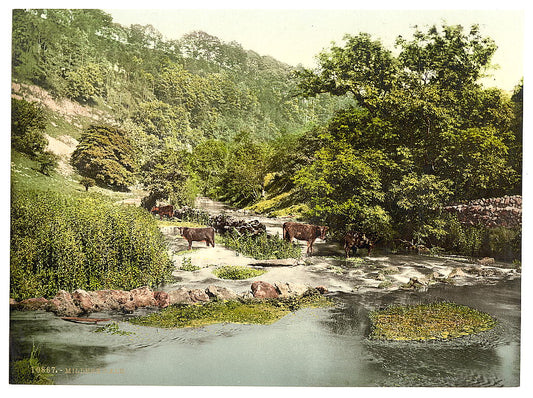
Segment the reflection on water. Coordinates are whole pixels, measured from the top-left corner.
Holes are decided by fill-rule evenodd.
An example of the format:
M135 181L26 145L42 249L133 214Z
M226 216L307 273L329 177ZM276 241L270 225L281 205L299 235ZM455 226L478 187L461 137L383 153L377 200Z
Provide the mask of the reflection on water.
M348 294L335 295L340 305L327 309L306 309L287 316L273 325L213 325L201 328L169 330L141 327L119 321L120 329L136 333L128 336L93 333L95 326L67 323L48 313L13 313L11 323L11 358L29 355L33 340L40 348L41 361L60 370L55 379L58 384L196 385L353 386L517 386L519 382L520 313L520 280L502 282L496 286L431 288L427 293L399 292L360 295ZM412 304L443 299L453 301L487 312L496 317L500 323L495 329L481 334L445 342L411 343L378 342L366 340L369 330L368 311L392 304ZM104 369L106 373L64 374L63 368ZM123 320L122 316L115 316L116 321Z

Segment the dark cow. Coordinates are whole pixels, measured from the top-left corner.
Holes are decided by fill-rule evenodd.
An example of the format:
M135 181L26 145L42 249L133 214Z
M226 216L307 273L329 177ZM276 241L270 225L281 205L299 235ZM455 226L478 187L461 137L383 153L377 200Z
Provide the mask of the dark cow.
M153 214L158 214L162 217L163 216L165 216L169 218L173 217L174 213L174 209L172 205L168 205L164 206L156 206L152 207L151 212Z
M283 238L291 243L293 238L307 241L307 253L313 253L313 244L316 238L325 239L325 235L329 227L325 226L321 226L291 222L287 222L283 224Z
M355 253L358 248L368 248L368 254L369 256L377 240L370 237L363 233L354 231L349 231L345 234L344 241L344 248L347 259L349 256L349 252L354 249Z
M215 241L214 237L215 233L214 228L210 227L199 228L181 227L180 229L180 233L188 242L188 250L191 250L193 240L194 241L206 241L206 245L209 246L215 247Z

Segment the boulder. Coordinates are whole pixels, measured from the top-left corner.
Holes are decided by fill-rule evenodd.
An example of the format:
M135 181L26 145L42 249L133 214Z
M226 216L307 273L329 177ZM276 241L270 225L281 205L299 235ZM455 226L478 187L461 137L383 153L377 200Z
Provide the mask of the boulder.
M481 259L477 259L477 264L482 265L484 266L489 265L495 264L495 258L485 257Z
M131 298L137 308L142 307L156 306L156 301L154 298L154 294L150 288L146 286L138 288L130 290Z
M257 281L252 283L251 288L254 298L260 298L264 299L273 298L278 298L279 294L275 287L271 284L266 282L261 281Z
M302 284L287 282L275 282L274 286L279 294L279 297L285 298L292 297L296 297L304 295L311 287Z
M84 290L80 289L76 289L72 294L72 297L74 301L74 302L84 313L88 313L94 311L94 304L93 302L90 294Z
M455 267L457 268L453 268L451 272L448 274L448 278L450 278L466 276L466 273L459 267Z
M233 300L237 299L237 294L230 289L223 287L212 285L211 285L207 287L205 291L208 296L214 298L218 300Z
M93 311L96 312L101 311L105 311L120 310L125 303L130 300L129 292L122 291L116 290L101 290L97 291L89 292L88 293L93 304Z
M206 302L210 301L209 297L205 291L201 289L193 289L189 291L189 295L191 300L193 303L200 302Z
M165 308L169 306L170 305L170 301L168 293L161 291L157 291L152 294L156 303L156 306L160 308Z
M37 298L31 298L23 300L19 303L18 303L17 307L24 310L47 310L49 305L49 301L45 298L44 297L41 297Z
M70 293L63 290L60 290L54 298L48 301L50 305L49 307L50 311L54 312L57 316L76 316L80 315L83 311L75 304L73 299Z
M169 299L169 303L170 305L177 304L191 304L192 302L191 298L187 289L183 288L179 288L179 289L168 292Z
M325 294L328 293L328 289L325 286L321 285L314 288L321 294Z

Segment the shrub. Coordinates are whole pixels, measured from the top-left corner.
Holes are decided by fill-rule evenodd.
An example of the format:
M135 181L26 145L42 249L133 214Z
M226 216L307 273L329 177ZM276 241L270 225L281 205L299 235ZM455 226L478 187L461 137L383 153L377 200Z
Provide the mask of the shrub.
M301 258L301 249L299 245L287 242L279 237L279 235L271 235L263 234L256 236L245 234L238 234L234 232L223 235L223 244L229 248L250 257L261 260L270 259Z
M132 289L143 285L156 286L164 282L171 274L172 265L168 257L166 244L162 235L149 213L139 208L115 205L98 196L89 196L82 198L73 198L54 193L39 193L18 191L13 193L11 211L11 297L17 300L38 296L51 297L60 289L71 291L79 288L87 290L112 289Z

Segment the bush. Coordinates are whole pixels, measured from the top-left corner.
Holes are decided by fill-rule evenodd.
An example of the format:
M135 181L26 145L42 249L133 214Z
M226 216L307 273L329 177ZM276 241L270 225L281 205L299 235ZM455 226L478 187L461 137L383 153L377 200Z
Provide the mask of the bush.
M139 208L111 204L100 197L72 198L53 193L37 193L20 191L13 193L11 211L11 297L17 300L40 296L53 297L60 289L72 291L78 288L88 290L111 289L132 289L143 285L156 286L164 282L171 274L172 265L167 254L167 248L162 235L149 213Z
M299 245L287 242L279 237L279 235L271 235L263 234L256 236L245 234L239 234L235 232L223 235L223 244L229 248L252 258L261 260L272 259L297 258L301 258L301 249Z
M487 256L508 260L521 259L521 228L505 228L501 227L489 228L482 225L468 225L460 223L455 216L450 215L446 220L446 224L447 236L440 243L441 246L446 248L449 252L476 257Z

